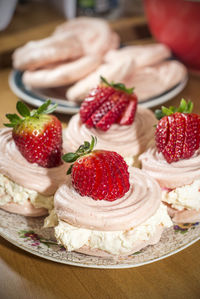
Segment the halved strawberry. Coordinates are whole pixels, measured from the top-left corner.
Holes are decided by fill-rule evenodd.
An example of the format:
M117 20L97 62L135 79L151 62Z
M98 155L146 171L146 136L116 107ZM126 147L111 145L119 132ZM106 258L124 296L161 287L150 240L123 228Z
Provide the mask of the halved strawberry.
M74 163L69 169L67 173L70 174L71 172L72 179L72 183L76 191L82 196L87 196L91 197L95 200L102 200L113 201L117 199L122 197L130 188L128 167L126 163L122 157L115 152L102 150L93 150L96 140L93 136L92 139L91 144L87 141L84 142L75 153L67 153L62 157L64 161L69 163L74 161Z
M127 89L124 84L118 83L108 83L105 78L101 77L102 82L97 88L92 90L89 95L82 104L80 110L80 115L81 121L89 127L94 127L104 131L107 131L113 123L117 123L120 125L129 125L133 123L137 107L137 97L133 92L133 88Z
M170 108L162 107L162 110L157 110L156 113L157 118L160 119L157 126L155 136L156 145L159 152L161 152L168 163L176 162L182 159L187 159L193 156L195 152L200 146L200 116L196 114L192 113L193 105L189 100L188 104L184 99L182 99L179 107L177 108L171 106Z
M46 168L55 167L62 163L61 157L62 153L62 127L60 121L54 116L48 114L53 112L56 109L57 105L50 106L51 102L50 100L46 102L36 110L30 111L26 105L22 102L18 101L17 104L17 110L22 117L21 119L17 114L5 114L11 123L3 125L13 128L12 135L16 145L21 153L26 159L29 163L36 163L41 166Z

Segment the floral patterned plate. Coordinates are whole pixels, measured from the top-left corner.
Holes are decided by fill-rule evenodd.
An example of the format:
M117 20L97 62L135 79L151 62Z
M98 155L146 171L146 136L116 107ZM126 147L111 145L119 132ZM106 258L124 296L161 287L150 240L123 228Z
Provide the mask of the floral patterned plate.
M54 237L53 229L42 229L44 217L36 218L30 218L8 213L0 209L0 235L7 240L18 247L33 254L52 261L70 265L97 268L128 268L135 267L154 262L174 254L180 251L194 243L200 239L200 223L178 226L176 225L166 230L163 234L159 243L153 246L149 246L142 250L134 254L127 257L113 258L100 258L86 255L74 252L67 252L62 246L58 245Z

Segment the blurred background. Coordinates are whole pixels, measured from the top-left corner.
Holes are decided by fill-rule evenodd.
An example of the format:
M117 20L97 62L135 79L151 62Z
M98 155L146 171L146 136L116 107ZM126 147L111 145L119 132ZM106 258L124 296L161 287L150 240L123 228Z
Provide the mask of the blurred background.
M101 17L110 21L111 25L116 32L119 33L122 43L127 42L141 38L144 39L151 36L147 25L147 21L144 12L143 4L141 0L58 0L37 0L33 1L29 0L0 0L0 67L11 66L11 54L16 48L31 40L41 39L47 37L56 27L67 19L73 18L77 16L86 16Z
M200 43L199 39L200 33L200 0L167 0L169 1L158 0L62 0L0 0L0 67L11 65L11 53L18 47L30 40L41 39L49 35L55 28L59 24L66 20L80 16L100 17L109 20L113 30L117 32L120 36L122 44L125 42L148 38L152 35L159 41L164 43L170 47L174 54L178 56L183 62L193 69L200 69Z

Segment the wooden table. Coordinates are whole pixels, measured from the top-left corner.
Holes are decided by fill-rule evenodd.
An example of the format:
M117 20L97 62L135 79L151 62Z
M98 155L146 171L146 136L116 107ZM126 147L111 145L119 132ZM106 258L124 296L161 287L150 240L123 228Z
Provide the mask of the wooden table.
M93 269L75 267L54 263L32 255L12 245L0 237L0 299L59 299L66 298L75 299L96 298L100 299L115 298L129 299L136 298L172 298L176 299L183 298L200 298L200 241L181 252L166 259L140 267L127 269L115 270ZM16 112L15 106L18 98L10 91L8 84L8 75L12 68L5 68L0 70L0 127L6 121L5 114ZM168 104L178 104L180 98L191 99L195 104L194 110L200 113L200 96L199 92L200 78L192 75L190 75L189 81L185 89L178 96L171 100ZM5 45L0 50L0 58L5 57L8 53L12 51L16 44L13 44L14 26L9 29L8 27L7 34L0 34L0 44L3 39ZM24 43L26 38L35 37L39 38L51 29L52 24L41 24L39 32L30 26L28 26L28 35L20 34L18 35ZM59 114L58 116L64 125L69 121L69 116ZM55 17L53 21L54 26L63 19ZM120 24L127 24L133 21L122 20ZM137 22L141 23L141 18ZM17 39L18 44L21 42ZM113 26L117 27L116 23Z

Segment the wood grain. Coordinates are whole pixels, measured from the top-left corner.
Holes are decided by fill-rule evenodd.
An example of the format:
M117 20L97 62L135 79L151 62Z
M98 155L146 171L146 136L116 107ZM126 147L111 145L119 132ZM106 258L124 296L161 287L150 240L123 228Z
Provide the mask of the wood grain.
M20 299L47 298L51 299L56 298L60 299L65 298L75 299L82 298L96 298L100 299L111 298L120 298L124 299L139 298L199 298L200 286L199 276L200 262L199 242L181 252L164 260L151 264L136 268L115 270L93 269L81 268L59 264L41 259L19 249L0 238L0 251L1 253L0 266L1 273L0 278L0 298L5 299L19 298Z

